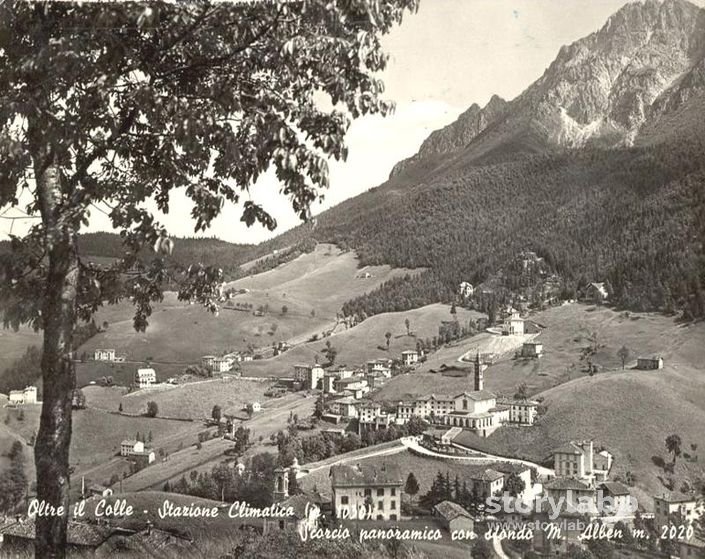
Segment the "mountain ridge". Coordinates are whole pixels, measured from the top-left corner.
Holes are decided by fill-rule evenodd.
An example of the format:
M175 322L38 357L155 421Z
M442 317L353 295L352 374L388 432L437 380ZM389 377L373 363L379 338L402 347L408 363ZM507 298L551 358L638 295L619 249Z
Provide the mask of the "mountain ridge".
M579 148L589 144L607 147L632 146L669 131L658 128L659 124L705 90L705 10L685 0L646 0L628 3L609 18L602 28L560 49L556 57L541 76L512 101L505 101L495 95L482 110L475 103L453 123L432 133L423 143L417 154L395 165L389 177L393 178L424 162L465 151L470 160L506 146L520 146L520 151L531 153ZM650 130L646 140L639 136L642 129Z

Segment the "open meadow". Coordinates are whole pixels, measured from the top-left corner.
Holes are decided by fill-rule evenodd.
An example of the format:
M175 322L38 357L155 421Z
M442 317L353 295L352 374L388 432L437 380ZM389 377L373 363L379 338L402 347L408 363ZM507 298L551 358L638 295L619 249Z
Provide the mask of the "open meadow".
M263 395L274 383L239 379L235 377L211 379L178 385L169 385L155 389L146 389L129 392L124 387L108 387L92 386L84 388L88 406L107 411L116 411L121 403L124 412L129 414L144 413L148 402L153 401L157 403L160 417L202 420L211 417L212 408L216 405L220 406L222 413L242 416L247 403L260 402L264 408L268 407L267 401L277 402Z
M127 360L137 362L149 360L156 364L160 378L178 374L186 365L198 363L202 355L254 348L268 349L276 342L300 343L335 327L336 315L348 299L374 289L386 280L406 272L385 266L373 267L369 278L359 277L358 262L353 252L344 253L331 245L319 245L316 249L274 269L230 283L227 288L248 291L237 295L222 307L217 317L199 306L178 302L174 293L167 293L163 303L156 304L146 332L135 332L132 325L132 309L126 301L114 308L107 307L99 312L96 323L108 322L108 328L84 344L77 352L91 354L95 348L115 348L118 354L126 355ZM109 374L124 384L129 374L129 364L88 363L78 364L80 385ZM250 306L248 311L236 309L237 304ZM256 316L254 310L263 309L263 316Z
M340 325L334 334L322 340L299 345L276 357L241 364L244 376L292 376L294 365L300 363L327 362L325 351L327 341L337 352L334 364L345 364L349 366L364 366L366 361L378 358L400 358L402 350L416 349L417 339L425 340L438 335L438 329L441 321L453 319L449 305L434 304L408 311L375 315L348 330ZM457 309L457 319L461 325L474 320L482 314L464 309ZM387 348L385 333L391 333L389 348ZM409 333L406 328L406 320L409 320Z

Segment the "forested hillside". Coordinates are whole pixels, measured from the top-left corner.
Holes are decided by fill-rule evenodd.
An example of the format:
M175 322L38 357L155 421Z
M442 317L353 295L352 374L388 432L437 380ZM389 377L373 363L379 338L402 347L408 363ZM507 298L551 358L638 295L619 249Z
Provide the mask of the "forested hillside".
M315 238L357 250L364 265L386 263L401 267L426 267L429 271L417 277L391 281L376 291L348 303L344 310L348 315L363 310L368 314L404 309L453 298L462 280L476 285L507 266L521 250L534 250L565 281L565 293L570 294L589 281L609 281L615 304L636 310L686 310L687 316L700 317L705 314L705 250L705 142L694 139L673 144L616 150L585 149L553 155L528 155L500 164L470 164L403 189L386 185L346 202L319 217Z

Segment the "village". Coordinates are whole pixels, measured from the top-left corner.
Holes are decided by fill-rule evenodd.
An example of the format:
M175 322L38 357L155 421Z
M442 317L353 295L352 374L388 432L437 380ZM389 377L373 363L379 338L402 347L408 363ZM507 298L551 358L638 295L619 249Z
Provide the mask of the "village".
M478 318L475 331L504 343L504 356L487 350L492 344L459 353L455 366L466 388L454 393L431 393L397 401L375 397L383 387L402 378L412 378L433 353L422 345L400 351L395 357L375 358L355 367L332 362L295 364L289 376L279 376L270 391L316 401L310 418L298 418L294 424L302 430L308 421L320 432L343 441L354 435L369 445L322 461L301 463L295 455L289 464L280 464L273 472L270 501L294 512L287 518L237 518L237 522L261 533L286 530L309 535L338 526L359 531L360 527L393 526L418 536L421 522L438 531L458 549L485 540L499 557L532 549L541 556L566 554L577 547L594 548L596 539L589 536L590 527L639 533L647 527L659 541L676 525L691 530L704 514L703 498L665 491L652 495L653 507L640 506L633 489L620 475L615 478L615 449L605 447L598 438L564 441L540 461L484 451L476 442L508 429L529 435L547 409L541 398L533 400L523 388L512 397L497 395L485 387L497 362L539 363L553 348L544 345L542 330L529 315L507 305L494 326ZM241 414L223 413L204 420L225 444L237 443L250 423L276 409L276 400L248 401ZM132 475L163 466L177 458L165 456L150 433L122 439L117 457L133 464ZM209 382L237 382L241 377L240 364L253 361L250 353L236 352L202 356L198 365ZM136 532L74 519L69 528L77 533L98 531L102 536L82 542L76 537L76 546L97 549L117 537L172 537L171 532L152 526ZM174 377L160 378L157 365L137 366L129 394L155 394L189 385ZM79 499L119 499L132 477L102 482L81 477ZM32 518L20 518L2 525L3 542L15 550L30 546ZM427 493L418 497L419 482L405 464L410 460L422 460L436 464L437 473ZM40 403L36 385L8 394L8 409L20 410ZM561 527L560 538L547 537L547 530L531 530L523 542L501 537L507 530L542 524ZM673 557L691 557L702 548L701 540L683 537L666 549ZM250 441L230 461L235 475L248 480L251 456L245 451ZM634 371L661 371L664 367L663 356L637 356ZM116 349L95 349L93 361L125 363ZM282 342L274 346L279 356L295 346ZM601 304L605 298L598 285L592 285ZM448 477L447 466L455 473L455 481ZM459 289L466 293L472 287L464 284ZM387 448L377 456L377 446ZM184 547L194 543L184 538Z

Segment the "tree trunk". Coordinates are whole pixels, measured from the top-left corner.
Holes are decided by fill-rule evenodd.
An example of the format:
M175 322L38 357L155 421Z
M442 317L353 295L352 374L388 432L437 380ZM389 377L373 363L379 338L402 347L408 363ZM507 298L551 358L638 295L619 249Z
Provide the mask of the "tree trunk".
M54 509L52 516L37 516L36 521L35 558L63 559L66 554L66 540L69 509L69 450L71 437L72 393L75 386L75 372L72 359L74 326L76 318L75 304L78 279L78 260L76 246L76 235L73 229L58 216L57 201L61 194L59 173L50 166L38 180L48 259L48 279L44 294L43 311L43 352L41 365L43 382L43 401L40 425L35 447L35 460L37 475L37 499ZM56 515L59 507L63 507L63 514Z

